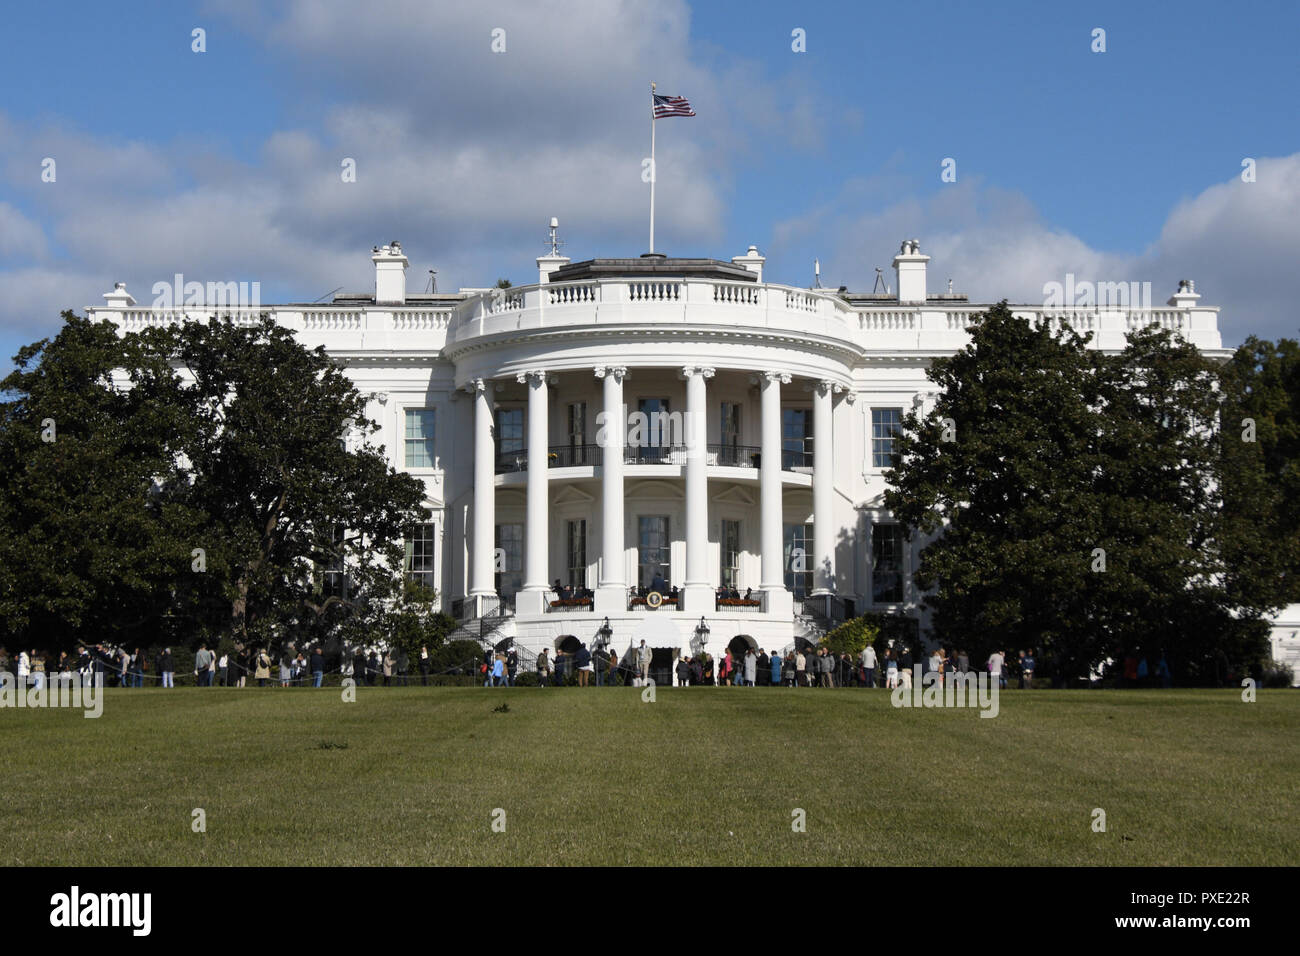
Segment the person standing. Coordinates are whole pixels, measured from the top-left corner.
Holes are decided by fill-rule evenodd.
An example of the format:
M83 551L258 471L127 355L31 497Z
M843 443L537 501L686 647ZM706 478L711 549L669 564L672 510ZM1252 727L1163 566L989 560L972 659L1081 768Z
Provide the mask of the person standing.
M744 669L743 673L745 686L752 687L756 686L756 681L758 666L758 659L752 647L747 650L744 660Z
M386 648L383 653L381 665L382 671L383 686L387 687L391 686L394 667L394 662L391 650Z
M31 669L31 657L27 651L20 649L17 659L16 666L17 688L24 689L28 686Z
M892 649L887 649L885 655L886 683L886 689L892 690L897 688L899 679L899 663L893 656Z
M611 648L609 651L609 685L616 686L620 684L619 664L619 660L615 649Z
M505 686L505 662L504 655L496 653L491 674L492 687L498 687Z
M690 676L691 666L689 657L680 657L675 668L677 680L677 686L681 687L688 686Z
M877 665L877 656L874 647L869 643L863 650L860 656L860 661L864 674L864 678L865 686L874 689L875 685L875 672Z
M585 643L580 643L575 656L575 661L578 671L578 685L582 687L589 686L589 678L593 668L590 651L586 647Z
M165 688L174 688L174 663L172 650L168 647L164 648L159 658L159 670L162 676L162 686Z
M256 660L256 665L254 675L258 683L258 687L265 687L267 682L271 676L271 668L272 662L269 654L266 648L261 648L258 652Z
M220 686L229 687L229 653L223 652L220 656L217 663L218 681Z
M427 646L422 646L420 652L419 661L418 665L420 670L422 686L428 686L428 679L431 667L429 654Z
M544 649L538 653L536 664L536 670L540 687L547 687L549 678L549 661L547 651Z
M957 671L963 674L969 673L970 669L969 657L965 650L959 649L957 657Z
M770 681L770 686L781 686L781 677L782 661L781 656L774 648L769 655Z
M313 684L314 689L322 687L324 672L324 662L322 649L319 646L313 649L310 661L310 666Z
M1035 662L1032 649L1028 651L1022 652L1021 669L1022 667L1022 686L1026 689L1032 689L1032 681L1035 668Z
M1003 673L1004 655L1000 650L996 650L989 656L987 666L991 685L1002 689L1005 685Z
M807 659L802 648L798 648L795 653L795 686L801 687L806 686L807 676Z
M201 643L199 648L194 657L194 667L198 686L203 687L210 686L210 680L211 676L209 668L214 654L206 648L206 643Z
M507 686L515 686L519 660L517 649L511 646L506 655L506 672Z
M637 660L640 678L643 686L648 681L650 668L652 657L652 651L646 644L645 640L641 639Z
M30 655L30 661L32 684L33 688L44 689L46 685L46 663L43 655L33 649Z

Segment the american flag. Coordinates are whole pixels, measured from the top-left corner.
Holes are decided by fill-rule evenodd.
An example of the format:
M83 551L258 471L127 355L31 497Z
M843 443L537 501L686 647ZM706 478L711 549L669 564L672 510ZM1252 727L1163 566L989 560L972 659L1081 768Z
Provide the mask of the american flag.
M652 94L654 102L653 115L655 119L676 116L683 116L690 117L696 115L686 98L679 96L668 96L656 94Z

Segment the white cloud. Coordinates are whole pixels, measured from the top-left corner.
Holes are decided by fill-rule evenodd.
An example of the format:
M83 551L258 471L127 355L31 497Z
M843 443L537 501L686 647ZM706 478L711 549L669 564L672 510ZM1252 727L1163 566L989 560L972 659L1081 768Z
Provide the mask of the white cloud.
M847 183L834 203L779 224L774 231L773 261L815 236L819 246L834 250L823 262L823 279L857 289L871 289L876 265L893 281L889 263L902 238L921 238L922 251L929 255L929 291L943 291L950 276L956 291L968 293L973 301L1041 302L1045 282L1064 282L1067 273L1095 282L1150 282L1154 304L1163 304L1182 278L1194 279L1203 304L1221 305L1220 326L1226 345L1237 344L1249 334L1273 337L1300 335L1300 313L1292 288L1295 263L1300 260L1300 153L1280 158L1259 158L1256 183L1231 182L1211 186L1172 209L1158 239L1138 255L1095 249L1075 235L1046 223L1024 194L986 186L974 177L948 187L927 198L889 201L888 178Z

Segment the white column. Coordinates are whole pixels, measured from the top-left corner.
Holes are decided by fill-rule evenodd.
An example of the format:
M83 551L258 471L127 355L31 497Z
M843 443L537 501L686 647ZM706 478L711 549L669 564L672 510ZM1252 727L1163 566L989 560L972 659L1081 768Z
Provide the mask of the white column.
M600 367L595 369L595 376L603 380L604 409L598 422L598 437L602 450L602 557L594 610L600 614L627 613L627 589L624 546L624 493L623 484L626 419L624 412L622 383L627 371L625 367Z
M495 596L495 510L494 506L495 444L493 434L493 418L489 382L479 378L471 381L465 389L474 395L474 491L471 554L472 563L470 594L477 613L484 612L484 599Z
M687 367L681 372L686 381L687 403L685 420L686 444L685 486L686 492L686 573L682 609L691 614L712 613L715 609L714 596L709 574L708 559L707 426L707 380L715 374L713 368Z
M516 596L516 612L522 614L542 614L550 585L548 574L549 543L548 484L549 450L548 427L549 406L546 373L541 370L530 370L516 376L518 382L528 386L527 473L525 559L525 577L522 591Z
M814 515L814 595L823 595L835 592L833 506L834 446L832 431L833 394L836 388L832 382L823 380L815 384L813 433L814 439L813 507Z
M760 588L765 592L765 608L768 612L783 613L794 604L790 592L785 589L782 556L783 499L781 472L782 456L781 423L781 384L789 384L791 377L788 373L766 372L761 375L761 417L760 512L761 570Z

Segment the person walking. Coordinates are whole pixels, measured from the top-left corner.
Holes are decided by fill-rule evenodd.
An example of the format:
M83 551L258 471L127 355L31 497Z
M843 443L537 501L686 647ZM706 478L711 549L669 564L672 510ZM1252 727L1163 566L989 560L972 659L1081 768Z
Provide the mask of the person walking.
M314 688L318 688L322 687L324 672L324 661L322 649L320 646L313 649L310 661L310 669Z
M493 665L491 672L491 682L493 687L500 687L505 686L505 659L503 654L496 654L494 658Z

